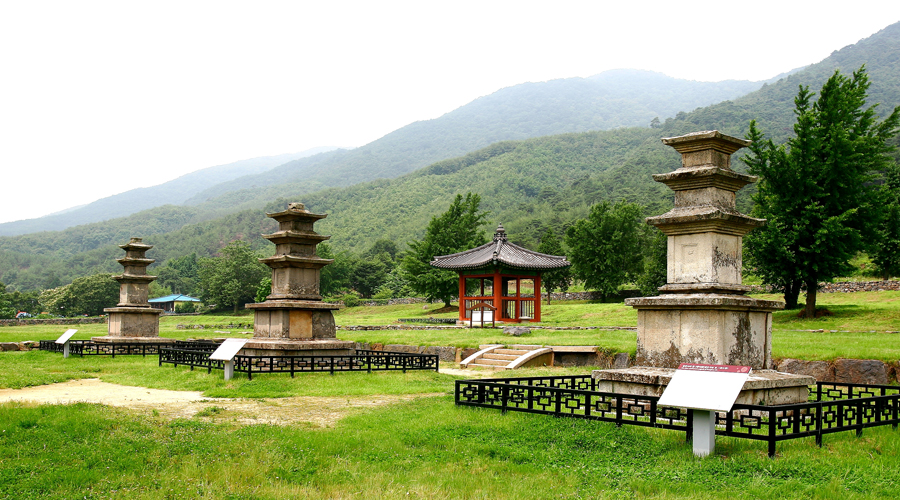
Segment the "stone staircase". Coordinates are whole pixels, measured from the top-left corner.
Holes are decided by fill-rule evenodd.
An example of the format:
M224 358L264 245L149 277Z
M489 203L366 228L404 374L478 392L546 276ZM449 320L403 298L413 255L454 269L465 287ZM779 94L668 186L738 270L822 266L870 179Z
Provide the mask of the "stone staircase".
M492 370L505 370L514 369L526 366L551 366L553 362L553 349L538 345L512 345L508 346L492 344L494 345L480 345L480 350L460 363L461 368L472 368Z

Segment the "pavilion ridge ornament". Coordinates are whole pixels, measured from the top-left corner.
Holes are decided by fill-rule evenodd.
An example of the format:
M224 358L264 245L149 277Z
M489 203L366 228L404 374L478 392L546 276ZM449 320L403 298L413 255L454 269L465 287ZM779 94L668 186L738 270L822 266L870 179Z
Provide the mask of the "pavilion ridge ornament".
M321 269L334 261L319 257L316 252L317 245L331 237L320 235L314 231L313 224L327 215L310 213L302 203L290 203L287 210L266 215L278 221L279 227L275 233L262 236L276 244L275 255L259 260L272 269L272 283L271 292L263 303L247 304L246 308L255 309L254 336L242 352L249 355L260 354L345 354L351 352L355 343L336 339L336 328L332 312L341 306L323 302L320 293L320 281Z
M126 256L117 260L124 268L123 274L114 277L120 284L120 297L116 307L103 309L109 316L107 337L93 337L94 342L139 342L143 341L162 342L174 342L174 339L159 339L159 316L164 311L150 307L148 300L150 283L157 278L147 274L147 268L154 260L145 257L145 252L154 247L142 243L142 238L133 237L127 244L119 246L126 252Z

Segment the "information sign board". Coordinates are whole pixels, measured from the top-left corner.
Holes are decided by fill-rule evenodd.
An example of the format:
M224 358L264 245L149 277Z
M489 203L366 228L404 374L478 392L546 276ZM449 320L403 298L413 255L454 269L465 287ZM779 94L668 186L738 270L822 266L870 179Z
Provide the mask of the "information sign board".
M75 329L69 329L60 336L55 342L55 343L60 344L64 344L69 341L74 334L79 330Z
M749 377L751 370L749 366L717 365L682 363L676 371L658 402L659 406L669 406L716 411L726 411L730 410L737 398L744 384Z
M241 339L231 338L225 340L209 357L209 359L214 360L229 361L233 359L234 357L248 341L248 339Z

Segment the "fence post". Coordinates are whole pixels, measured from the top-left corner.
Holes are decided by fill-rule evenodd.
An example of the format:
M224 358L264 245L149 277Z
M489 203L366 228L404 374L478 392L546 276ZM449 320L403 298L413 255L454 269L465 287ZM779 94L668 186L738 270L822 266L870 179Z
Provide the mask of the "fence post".
M823 428L822 430L823 422L823 404L820 400L816 407L816 432L815 437L816 441L816 445L821 448L823 439Z
M768 445L768 455L770 458L774 458L776 454L776 440L775 440L778 421L777 414L777 410L768 410L769 416L769 422Z

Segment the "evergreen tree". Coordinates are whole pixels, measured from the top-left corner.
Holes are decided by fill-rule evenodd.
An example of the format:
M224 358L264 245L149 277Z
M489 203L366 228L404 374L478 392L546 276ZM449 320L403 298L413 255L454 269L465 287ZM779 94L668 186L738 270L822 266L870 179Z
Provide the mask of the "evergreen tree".
M236 240L227 244L220 252L220 257L199 259L199 273L201 297L206 304L214 304L218 307L231 306L235 314L243 304L254 300L261 281L269 275L269 269L259 261L259 256L251 250L249 242Z
M636 283L643 296L654 296L659 294L658 288L666 284L667 280L667 236L656 228L651 226L645 226L643 238L644 244L643 272L637 278Z
M570 267L566 267L543 272L541 279L542 283L547 294L548 304L551 304L551 294L555 290L565 293L568 289L572 279L572 275ZM543 236L539 247L538 252L550 255L562 256L564 253L561 242L552 229L547 229Z
M17 312L15 308L13 307L11 298L6 291L6 285L0 281L0 319L10 319L14 318Z
M884 280L888 280L892 276L900 276L900 164L895 163L888 169L883 189L884 193L883 214L874 243L871 247L872 259L878 271Z
M434 268L429 263L437 256L452 254L478 246L487 242L485 233L481 227L484 223L487 213L480 210L480 195L467 192L465 198L458 193L448 211L439 216L433 217L427 227L423 240L409 242L410 251L404 257L402 265L407 274L412 289L430 300L441 299L446 307L450 306L450 299L458 293L458 276L456 272Z
M836 71L824 85L817 100L812 102L813 95L807 87L801 86L795 101L794 137L777 147L751 122L747 138L753 142L744 160L752 174L760 176L753 215L769 220L765 227L752 232L745 238L749 263L765 282L783 290L787 307L795 308L802 285L807 293L805 316L815 317L817 282L830 280L849 271L849 260L864 247L865 240L875 234L880 209L874 174L885 169L890 161L888 154L894 149L886 142L896 135L900 118L900 106L881 122L876 119L875 105L864 109L869 83L864 67L847 77Z
M43 307L52 314L58 314L64 316L88 315L92 316L102 314L104 308L114 307L119 300L120 284L112 278L113 274L103 273L75 279L71 284L47 290L40 295L40 301Z
M589 218L579 220L567 229L565 240L570 252L574 276L584 282L587 289L600 291L603 296L614 294L619 286L638 274L642 268L642 259L640 229L641 207L635 204L621 201L611 206L609 202L604 201L591 207Z

